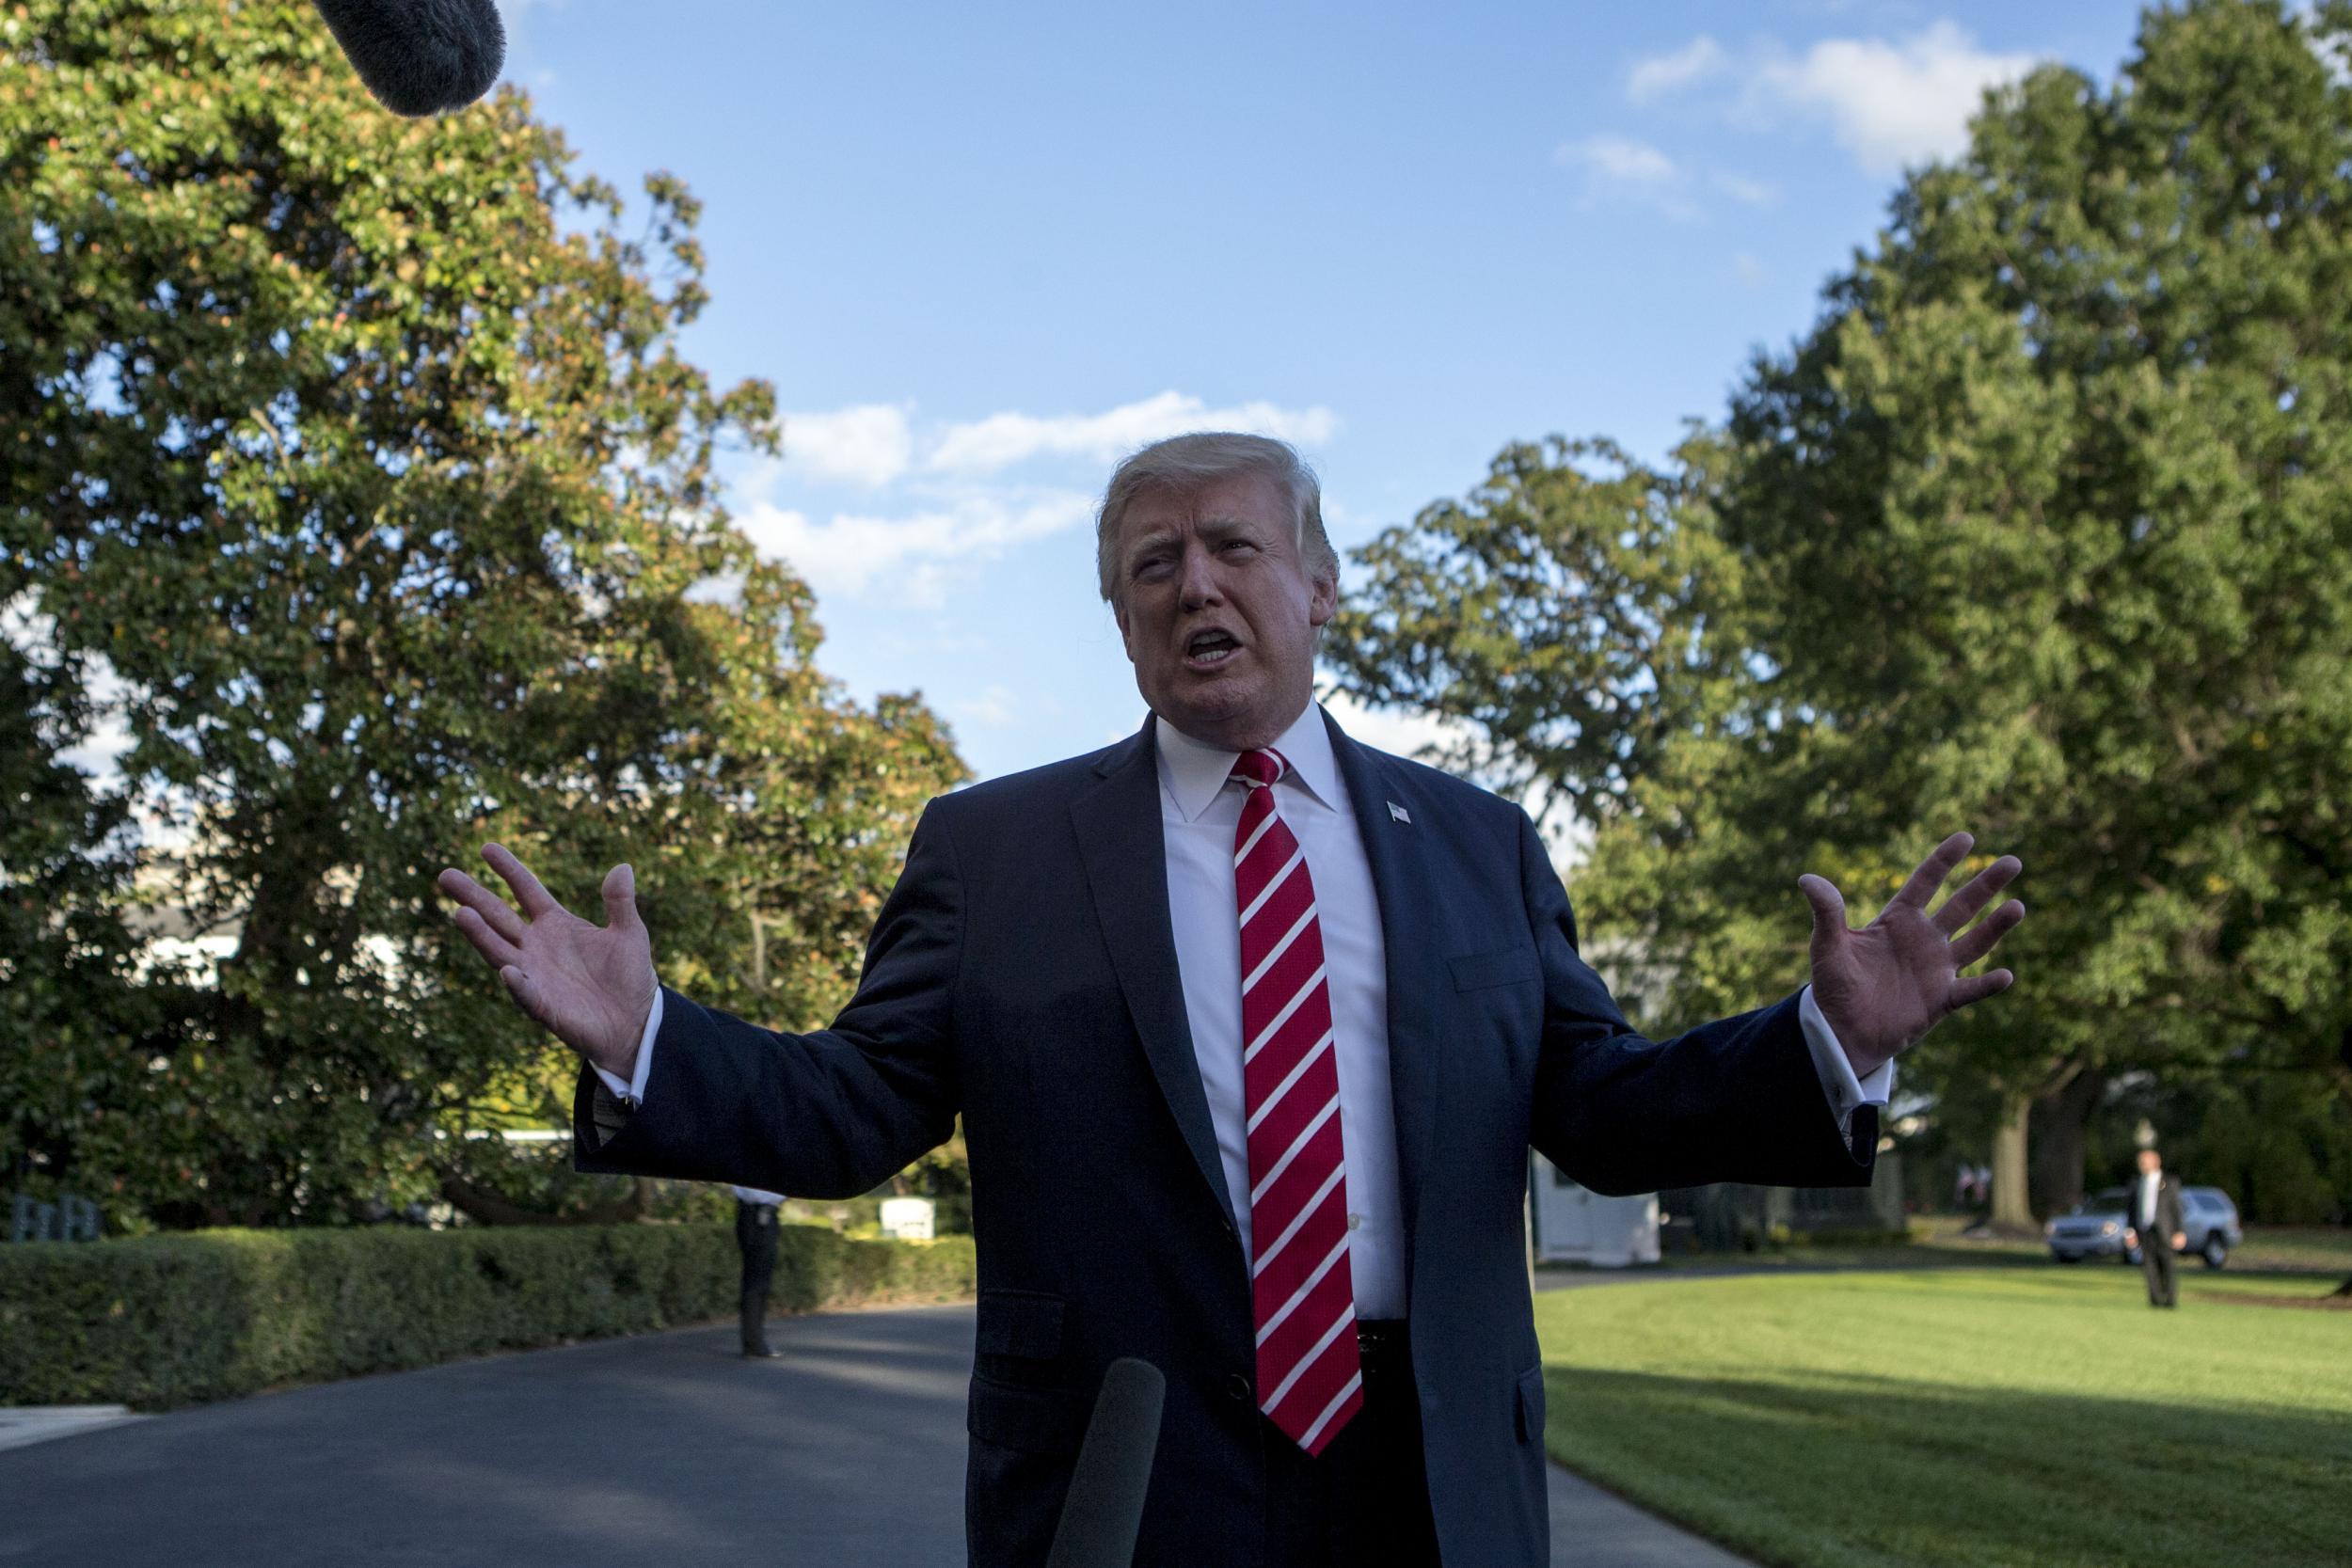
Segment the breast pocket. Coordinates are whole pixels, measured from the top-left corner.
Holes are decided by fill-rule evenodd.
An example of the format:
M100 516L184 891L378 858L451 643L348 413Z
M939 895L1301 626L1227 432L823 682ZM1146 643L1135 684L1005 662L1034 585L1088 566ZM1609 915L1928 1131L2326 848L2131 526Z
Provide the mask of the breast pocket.
M1542 973L1534 946L1522 944L1489 951L1452 957L1447 960L1456 991L1468 992L1515 984L1540 982Z

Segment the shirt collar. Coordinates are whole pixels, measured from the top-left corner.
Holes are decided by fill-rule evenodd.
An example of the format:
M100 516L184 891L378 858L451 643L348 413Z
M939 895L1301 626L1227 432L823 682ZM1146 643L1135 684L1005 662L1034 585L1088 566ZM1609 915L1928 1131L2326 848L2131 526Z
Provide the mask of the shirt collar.
M1239 752L1212 746L1184 735L1164 717L1154 717L1160 780L1185 822L1196 821L1224 788ZM1311 699L1301 715L1273 744L1290 765L1284 780L1295 782L1325 807L1335 810L1340 798L1337 763L1319 705Z

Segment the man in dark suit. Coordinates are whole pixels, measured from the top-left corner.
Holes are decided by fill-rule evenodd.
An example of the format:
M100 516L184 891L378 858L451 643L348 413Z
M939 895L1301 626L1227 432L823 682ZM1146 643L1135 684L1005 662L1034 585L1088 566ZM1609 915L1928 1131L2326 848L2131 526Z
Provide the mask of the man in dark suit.
M2139 1247L2151 1307L2172 1308L2178 1305L2173 1254L2186 1245L2183 1202L2179 1183L2163 1171L2160 1154L2154 1148L2142 1148L2137 1153L2138 1175L2133 1186L2130 1217L2125 1235L2126 1246Z
M1831 883L1799 879L1814 912L1810 986L1772 1005L1656 1044L1634 1034L1579 950L1567 896L1526 813L1462 781L1350 741L1311 699L1314 639L1335 609L1338 573L1312 480L1287 447L1257 437L1201 435L1146 448L1114 474L1098 522L1098 571L1151 713L1139 733L1105 750L933 800L872 934L858 991L828 1030L777 1035L658 987L627 865L607 876L603 927L567 913L510 853L485 847L520 911L456 870L441 874L459 925L525 1008L585 1057L575 1117L581 1168L750 1182L818 1197L866 1192L965 1123L979 1272L967 1484L967 1537L977 1564L1040 1561L1062 1505L1093 1392L1112 1358L1142 1356L1168 1377L1137 1563L1541 1565L1548 1560L1543 1383L1523 1263L1521 1209L1530 1143L1587 1188L1617 1194L1723 1180L1816 1185L1867 1182L1893 1058L1950 1011L2007 987L2008 971L1963 976L2024 913L2013 900L1977 920L2019 868L2002 857L1931 912L1929 903L1971 843L1947 838L1868 927L1851 930Z
M736 1201L735 1231L741 1261L739 1311L741 1354L746 1358L773 1359L777 1354L766 1343L765 1323L779 1246L778 1223L782 1194L736 1184L729 1185Z

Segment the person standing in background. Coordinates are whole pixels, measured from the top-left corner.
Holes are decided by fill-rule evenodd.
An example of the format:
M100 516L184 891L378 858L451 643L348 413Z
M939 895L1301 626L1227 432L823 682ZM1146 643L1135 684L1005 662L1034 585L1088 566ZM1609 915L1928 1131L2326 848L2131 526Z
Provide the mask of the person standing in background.
M739 1302L741 1354L749 1358L773 1358L777 1354L765 1341L765 1320L778 1248L778 1215L783 1195L733 1184L729 1189L737 1200L736 1235L741 1256L741 1278Z
M2185 1218L2179 1183L2163 1172L2160 1155L2154 1148L2142 1148L2137 1154L2139 1175L2133 1193L2130 1225L2125 1231L2126 1246L2139 1245L2151 1307L2176 1307L2177 1289L2174 1272L2174 1250L2185 1247Z

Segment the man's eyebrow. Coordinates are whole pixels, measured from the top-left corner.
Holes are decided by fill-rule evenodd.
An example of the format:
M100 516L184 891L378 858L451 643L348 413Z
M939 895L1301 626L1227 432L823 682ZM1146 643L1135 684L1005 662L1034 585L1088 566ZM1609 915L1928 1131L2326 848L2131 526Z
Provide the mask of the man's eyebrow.
M1194 530L1207 539L1217 540L1258 531L1264 526L1262 522L1246 516L1217 515L1199 518ZM1152 549L1174 544L1179 531L1162 528L1137 534L1128 541L1124 558L1132 563Z

